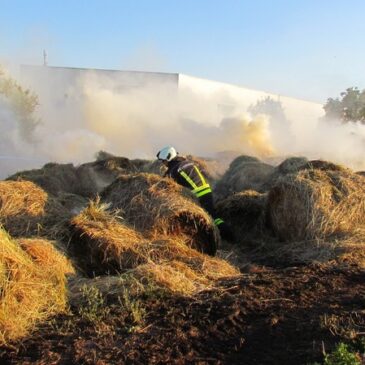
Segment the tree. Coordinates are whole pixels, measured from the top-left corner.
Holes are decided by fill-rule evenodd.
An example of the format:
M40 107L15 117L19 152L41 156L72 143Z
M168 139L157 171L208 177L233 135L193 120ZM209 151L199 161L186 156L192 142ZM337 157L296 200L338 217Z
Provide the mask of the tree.
M344 123L353 122L360 122L365 125L365 89L361 91L356 87L346 88L346 91L340 94L341 98L329 98L324 106L326 120L339 120Z
M13 79L5 74L5 72L0 68L0 100L5 100L17 116L17 121L19 124L20 134L24 140L31 141L33 137L32 135L34 130L39 123L39 120L34 115L35 110L38 105L38 97L28 89L25 89L21 86Z
M255 105L251 105L248 109L248 110L252 115L265 114L269 116L275 121L283 122L287 122L287 121L281 102L275 100L269 96L261 100L258 100Z

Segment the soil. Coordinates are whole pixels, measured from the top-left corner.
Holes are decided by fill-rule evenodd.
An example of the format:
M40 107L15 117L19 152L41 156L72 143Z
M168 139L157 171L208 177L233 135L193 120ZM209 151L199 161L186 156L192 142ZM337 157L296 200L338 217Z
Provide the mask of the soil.
M141 298L146 312L143 322L137 326L128 312L115 300L108 303L109 314L99 323L92 323L72 314L59 316L41 326L21 343L0 350L0 364L98 364L254 364L307 364L322 360L324 351L330 352L338 341L365 333L365 271L355 266L335 267L328 265L312 265L292 268L273 268L253 266L239 278L221 281L217 288L202 292L191 298L175 296Z

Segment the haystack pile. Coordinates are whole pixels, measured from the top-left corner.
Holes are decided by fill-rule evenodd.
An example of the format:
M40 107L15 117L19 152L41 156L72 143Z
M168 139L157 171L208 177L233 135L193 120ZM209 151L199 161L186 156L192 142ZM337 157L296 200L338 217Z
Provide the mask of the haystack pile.
M190 192L170 179L162 179L158 175L141 173L141 174L121 176L101 193L102 201L109 204L112 209L121 210L127 222L147 237L152 239L161 235L184 237L186 244L202 252L214 255L219 243L219 235L211 217L194 201Z
M257 158L243 155L238 157L230 164L229 168L215 187L215 193L218 200L223 199L237 192L240 192L246 190L254 190L260 192L265 192L265 185L270 178L274 170L274 167L261 161Z
M365 188L364 179L350 170L330 163L311 162L302 170L296 173L283 176L269 193L268 200L268 216L272 226L280 238L285 241L300 241L320 238L324 239L334 236L339 236L352 233L365 227Z
M37 321L43 320L54 314L58 313L64 310L66 306L66 284L65 275L73 272L72 265L46 241L38 240L23 240L21 245L11 238L4 229L0 227L0 290L1 294L0 317L0 344L22 337L32 328Z
M55 198L50 198L47 193L30 181L0 181L0 222L7 230L10 234L14 236L35 235L39 234L46 235L53 238L62 235L64 229L63 224L69 217L69 211L59 204Z

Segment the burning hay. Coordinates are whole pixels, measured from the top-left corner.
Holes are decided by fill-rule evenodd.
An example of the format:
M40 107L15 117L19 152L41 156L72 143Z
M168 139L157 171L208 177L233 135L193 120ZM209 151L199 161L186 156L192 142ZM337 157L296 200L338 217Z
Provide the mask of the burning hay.
M327 164L331 169L306 169L283 177L270 192L268 198L268 217L273 228L280 238L285 241L298 241L315 239L354 233L359 229L364 228L365 222L365 186L363 178L350 170L331 164Z
M217 184L215 190L218 199L223 199L234 193L246 190L254 190L260 192L264 192L265 190L264 185L270 178L274 170L274 167L261 161L256 158L248 156L239 156L231 163L229 168Z
M36 323L64 310L66 305L65 273L72 270L71 266L57 264L65 262L58 252L49 246L45 249L37 247L39 242L34 245L30 241L22 243L32 252L35 261L6 233L4 229L0 228L0 265L1 269L0 284L1 297L0 302L0 344L4 344L10 341L15 340L25 335Z
M240 241L244 241L251 238L252 239L259 234L263 226L264 221L265 203L266 205L267 194L262 194L252 190L247 190L233 195L219 202L216 207L218 215L230 224L234 232L236 238Z
M28 181L0 181L0 222L12 236L21 236L43 234L47 235L51 238L64 235L64 223L69 217L68 211L63 207L53 198L48 197L47 193L33 183Z
M103 201L110 204L112 209L120 209L128 223L133 226L144 235L152 239L161 235L167 235L175 237L184 237L186 244L202 252L213 255L215 254L219 240L219 236L210 216L199 206L195 203L189 191L183 188L170 179L163 179L157 175L140 173L135 175L120 176L116 181L103 191L101 195Z

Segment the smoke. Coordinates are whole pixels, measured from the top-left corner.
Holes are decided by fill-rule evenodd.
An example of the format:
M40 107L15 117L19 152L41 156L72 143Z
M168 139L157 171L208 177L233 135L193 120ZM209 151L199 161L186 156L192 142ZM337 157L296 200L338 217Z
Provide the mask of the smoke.
M37 93L40 103L34 116L42 121L35 129L32 142L22 139L22 125L16 122L17 115L0 95L0 177L4 179L8 175L25 168L36 168L47 162L72 163L77 164L93 160L96 152L104 150L113 154L133 158L154 159L157 151L165 145L174 145L180 153L211 157L222 151L233 151L237 154L253 155L263 159L282 158L295 155L325 159L344 164L357 170L365 169L365 125L326 123L310 119L303 122L303 108L308 104L298 104L297 116L293 112L295 105L291 100L291 114L284 129L268 115L252 115L247 112L249 102L223 89L202 91L192 88L179 88L177 74L163 75L143 73L125 73L102 71L92 71L41 67L25 68L20 77L23 84Z

